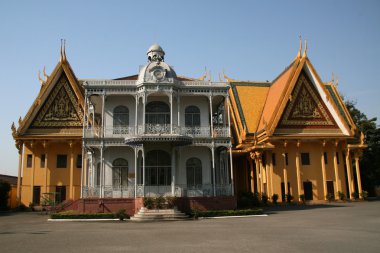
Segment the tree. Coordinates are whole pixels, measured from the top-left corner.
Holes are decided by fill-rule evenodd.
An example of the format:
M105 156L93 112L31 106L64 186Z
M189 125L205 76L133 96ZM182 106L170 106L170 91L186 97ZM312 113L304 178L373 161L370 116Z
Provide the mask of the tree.
M8 208L8 204L9 192L11 189L11 187L9 183L8 182L0 181L0 210L7 210Z
M345 101L346 106L350 113L355 123L358 128L358 133L363 132L365 136L365 142L369 147L363 151L363 155L360 161L361 177L363 190L368 191L369 195L375 196L374 187L380 185L380 128L376 126L376 122L377 118L368 119L366 115L355 107L356 103L353 101Z

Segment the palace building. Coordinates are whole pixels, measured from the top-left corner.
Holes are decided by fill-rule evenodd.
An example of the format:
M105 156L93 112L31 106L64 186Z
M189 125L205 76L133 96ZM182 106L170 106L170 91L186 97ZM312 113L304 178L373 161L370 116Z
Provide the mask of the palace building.
M102 211L111 211L120 206L127 206L130 213L137 212L144 196L176 196L185 207L211 209L236 208L237 200L242 193L249 192L265 194L269 197L277 193L283 202L289 193L298 201L303 195L306 200L325 200L328 193L338 197L338 191L350 197L353 192L361 193L359 159L362 149L366 147L359 135L356 127L333 82L323 83L306 55L306 48L301 55L301 47L296 57L286 69L272 82L235 81L223 74L224 79L213 83L207 72L200 79L178 76L173 68L165 62L165 52L159 45L153 44L147 51L147 64L140 68L137 75L105 80L77 78L66 57L65 46L61 47L61 59L49 77L44 71L44 79L40 78L41 88L33 104L24 118L20 118L18 127L12 124L12 131L19 154L19 163L17 195L20 201L25 204L33 203L37 205L52 196L58 201L84 211L99 211L99 206L103 206Z

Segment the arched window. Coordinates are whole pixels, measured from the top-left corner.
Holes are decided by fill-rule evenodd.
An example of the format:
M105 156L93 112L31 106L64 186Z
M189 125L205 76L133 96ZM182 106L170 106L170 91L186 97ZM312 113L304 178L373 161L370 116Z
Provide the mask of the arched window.
M171 158L170 154L164 151L160 150L154 150L148 152L146 158L146 167L145 165L146 173L146 185L171 185Z
M148 103L146 106L146 124L170 124L170 110L169 106L165 103L160 101L155 101Z
M187 106L185 110L185 126L187 127L191 127L200 126L200 109L196 106Z
M121 134L128 133L129 119L129 109L126 107L121 105L116 107L115 107L113 111L113 122L114 134Z
M189 158L186 162L186 166L187 186L190 187L194 187L202 185L202 164L200 159L196 158Z
M112 182L113 186L127 186L128 182L128 161L122 158L118 158L114 160L112 164Z

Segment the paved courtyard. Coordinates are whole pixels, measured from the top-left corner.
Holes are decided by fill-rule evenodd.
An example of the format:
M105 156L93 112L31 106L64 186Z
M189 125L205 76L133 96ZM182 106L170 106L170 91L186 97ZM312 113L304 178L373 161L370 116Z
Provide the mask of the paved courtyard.
M274 210L266 217L254 217L219 219L210 219L191 221L143 223L123 222L47 222L47 216L34 213L0 214L0 252L94 252L364 252L380 252L380 201L373 202L336 204L302 210Z

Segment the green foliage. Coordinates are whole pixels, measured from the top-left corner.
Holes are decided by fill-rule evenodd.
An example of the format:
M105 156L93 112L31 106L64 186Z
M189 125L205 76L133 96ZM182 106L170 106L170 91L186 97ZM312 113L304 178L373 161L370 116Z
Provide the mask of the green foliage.
M78 213L71 211L67 212L54 213L50 215L51 219L113 219L115 218L115 214L111 213L94 213L84 214Z
M291 203L293 201L294 197L289 193L287 194L286 195L286 199L287 203Z
M174 208L176 204L176 200L177 201L176 197L171 196L167 196L165 197L167 208Z
M359 199L359 193L358 192L354 192L350 195L355 199Z
M304 194L301 194L300 197L302 203L305 204L306 204L305 194L304 196Z
M363 155L360 161L360 171L362 182L362 186L370 195L375 196L374 187L380 184L380 128L376 126L376 122L377 118L368 119L366 115L356 108L356 103L353 101L345 101L345 104L351 115L358 129L357 137L359 140L360 132L363 132L365 137L365 143L369 147L363 151Z
M326 199L330 202L334 201L335 197L334 194L330 193L326 194Z
M339 191L337 192L339 193L337 193L339 197L339 199L343 201L344 199L345 201L345 194L343 192Z
M268 199L268 197L264 192L261 197L262 203L265 205L267 205Z
M162 196L160 196L154 199L155 208L156 207L158 209L162 209L164 206L165 202L165 198Z
M115 217L119 219L121 221L125 219L129 219L130 217L126 212L126 210L124 209L120 209L115 213Z
M273 204L277 205L277 203L279 196L278 194L273 194L272 197Z
M361 198L365 200L368 198L368 192L366 191L362 191L362 193L360 195Z
M240 208L251 208L257 206L258 206L262 203L260 201L261 197L259 193L258 193L244 192L246 193L242 193L240 198L239 199L238 203Z
M144 207L149 208L147 209L152 209L154 206L154 201L152 197L144 197L143 199L143 203Z
M218 210L204 211L196 210L196 209L191 211L193 212L191 213L192 217L210 217L229 216L234 216L253 215L259 215L263 214L263 210L261 209L253 209L233 210Z
M11 189L11 187L9 183L7 182L0 181L0 210L6 210L8 209L8 205L9 193Z

